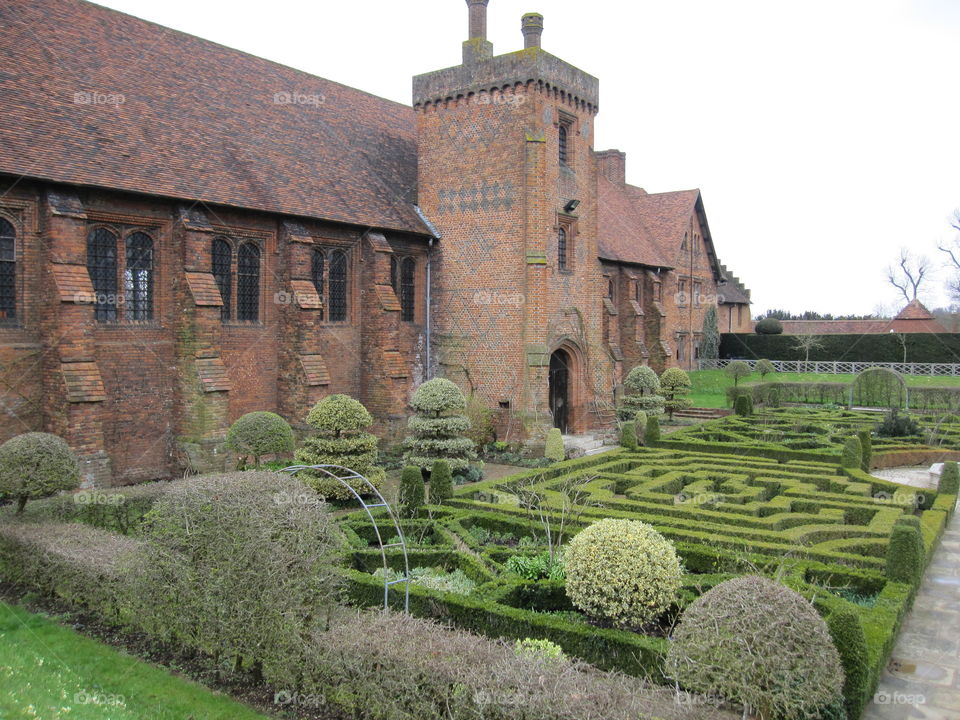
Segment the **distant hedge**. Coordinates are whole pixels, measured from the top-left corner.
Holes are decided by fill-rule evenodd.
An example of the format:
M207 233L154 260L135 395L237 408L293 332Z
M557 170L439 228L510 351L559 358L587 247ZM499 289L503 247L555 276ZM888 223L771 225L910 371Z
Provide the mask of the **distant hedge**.
M904 351L895 333L865 335L853 334L820 336L822 347L811 349L809 361L904 362ZM794 348L798 337L794 335L723 334L721 340L720 359L741 358L766 358L772 360L805 360L805 352ZM906 335L907 352L905 361L916 363L960 363L960 334L938 334L916 333Z

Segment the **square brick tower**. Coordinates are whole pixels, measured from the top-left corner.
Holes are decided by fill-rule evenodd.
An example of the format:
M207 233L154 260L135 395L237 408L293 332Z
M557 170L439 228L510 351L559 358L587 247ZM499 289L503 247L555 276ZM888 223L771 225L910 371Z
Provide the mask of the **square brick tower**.
M597 254L597 169L592 149L599 80L541 49L542 15L529 14L521 18L525 49L495 57L486 36L486 0L467 0L470 30L461 65L414 77L413 100L418 122L418 190L420 206L442 234L433 267L434 359L436 374L451 378L497 413L499 438L536 439L553 425L574 434L608 425L613 416L613 386L622 369L603 339L602 311L605 288Z

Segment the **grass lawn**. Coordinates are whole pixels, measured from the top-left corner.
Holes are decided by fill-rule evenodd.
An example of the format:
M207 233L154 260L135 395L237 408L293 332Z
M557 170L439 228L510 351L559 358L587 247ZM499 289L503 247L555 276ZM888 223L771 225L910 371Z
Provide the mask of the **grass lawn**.
M726 389L734 384L724 370L701 370L689 372L692 384L691 398L695 407L718 408L727 408ZM793 382L824 382L851 383L856 376L851 374L783 373L771 373L764 379L768 381ZM942 376L909 375L904 377L909 386L945 387L960 386L960 377ZM755 373L739 382L760 382L761 378L759 374Z
M53 720L63 718L82 720L181 720L189 718L209 720L262 720L266 717L224 696L77 633L42 616L0 602L0 717L5 720L32 719Z

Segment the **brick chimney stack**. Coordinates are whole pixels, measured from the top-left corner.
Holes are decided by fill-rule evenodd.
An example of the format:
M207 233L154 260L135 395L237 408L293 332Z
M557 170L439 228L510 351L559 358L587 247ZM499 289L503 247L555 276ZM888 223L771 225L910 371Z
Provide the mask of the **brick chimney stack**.
M619 150L611 149L594 153L597 160L599 173L615 184L621 185L625 185L625 153Z
M469 10L469 39L463 43L463 64L470 64L482 60L491 58L493 54L493 45L486 39L487 29L487 6L490 0L466 0Z
M522 16L522 25L521 29L524 37L524 48L541 47L541 39L544 27L542 15L537 13L529 13Z

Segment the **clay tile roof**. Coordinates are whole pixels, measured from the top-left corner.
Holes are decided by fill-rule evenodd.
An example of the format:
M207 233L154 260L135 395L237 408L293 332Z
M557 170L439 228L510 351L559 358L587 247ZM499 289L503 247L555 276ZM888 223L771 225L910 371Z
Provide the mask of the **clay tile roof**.
M0 7L0 101L5 119L0 125L0 173L86 186L93 186L425 234L430 234L415 210L417 168L415 116L412 108L81 0L6 0Z
M655 267L672 268L672 262L656 241L645 222L637 200L646 195L642 189L627 185L620 185L610 181L604 175L598 175L598 248L600 257L607 260L640 264Z
M675 250L688 227L700 194L699 190L680 191L651 194L636 194L635 201L641 218L652 234L655 241L666 249Z
M928 320L935 318L929 311L918 299L914 299L899 312L895 319L902 320Z

